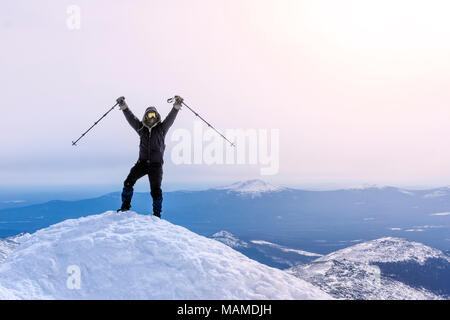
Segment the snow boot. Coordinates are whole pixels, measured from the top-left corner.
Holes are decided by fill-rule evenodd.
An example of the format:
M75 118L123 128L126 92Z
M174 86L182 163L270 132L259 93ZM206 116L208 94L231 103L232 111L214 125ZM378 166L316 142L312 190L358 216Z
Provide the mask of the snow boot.
M128 206L125 204L126 205L122 204L121 208L116 211L119 212L124 212L129 211L131 207L128 205Z
M153 200L153 215L159 218L161 218L162 204L162 197L161 199L155 200Z
M129 211L131 207L131 201L133 194L133 188L131 187L126 187L126 185L123 189L121 197L122 201L122 205L120 209L117 210L117 212L122 212Z

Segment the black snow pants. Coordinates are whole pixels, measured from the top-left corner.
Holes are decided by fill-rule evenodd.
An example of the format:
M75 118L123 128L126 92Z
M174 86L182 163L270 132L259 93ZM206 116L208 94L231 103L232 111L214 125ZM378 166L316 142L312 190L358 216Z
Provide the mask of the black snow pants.
M161 186L163 174L162 163L156 162L151 162L148 160L139 160L132 168L124 183L122 195L122 208L131 208L131 201L133 194L133 188L138 179L142 178L143 176L148 175L149 180L150 184L151 193L150 193L153 200L153 212L155 216L160 216L162 209L162 193Z

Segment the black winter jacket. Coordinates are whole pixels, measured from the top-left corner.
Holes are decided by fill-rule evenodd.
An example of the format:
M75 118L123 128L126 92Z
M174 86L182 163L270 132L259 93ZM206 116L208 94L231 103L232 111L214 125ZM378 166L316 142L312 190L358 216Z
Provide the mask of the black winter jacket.
M165 137L169 129L172 125L178 113L178 109L172 108L172 109L164 120L150 129L143 125L143 124L132 112L128 107L123 112L129 124L133 127L140 137L139 154L139 160L149 162L164 163L163 159L165 147Z

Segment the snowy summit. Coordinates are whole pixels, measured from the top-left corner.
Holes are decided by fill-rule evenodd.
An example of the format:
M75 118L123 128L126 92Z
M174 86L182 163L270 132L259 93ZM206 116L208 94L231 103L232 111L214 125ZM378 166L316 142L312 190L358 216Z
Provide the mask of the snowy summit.
M256 262L218 241L201 236L181 227L151 216L141 215L131 212L123 213L108 212L78 219L67 220L36 232L19 244L0 265L0 299L330 299L330 296L311 284L285 272Z
M280 191L285 190L285 188L277 186L272 185L263 181L259 179L237 182L227 186L215 188L217 190L225 190L229 192L234 192L242 194L259 195L266 192L276 192Z

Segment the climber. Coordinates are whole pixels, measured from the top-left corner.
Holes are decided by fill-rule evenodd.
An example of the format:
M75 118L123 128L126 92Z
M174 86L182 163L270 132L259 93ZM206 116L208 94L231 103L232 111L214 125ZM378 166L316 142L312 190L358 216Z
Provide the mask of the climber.
M163 199L161 186L163 174L163 159L165 147L164 139L169 129L172 125L183 103L183 99L179 96L175 96L172 110L169 113L166 118L162 121L160 115L155 107L148 107L141 121L135 116L129 108L123 96L117 99L120 108L123 112L127 121L138 134L140 138L140 143L139 158L137 162L131 169L124 183L122 194L122 205L118 212L122 212L130 210L133 193L133 188L137 180L148 174L153 202L153 215L157 217L161 218L162 204Z

